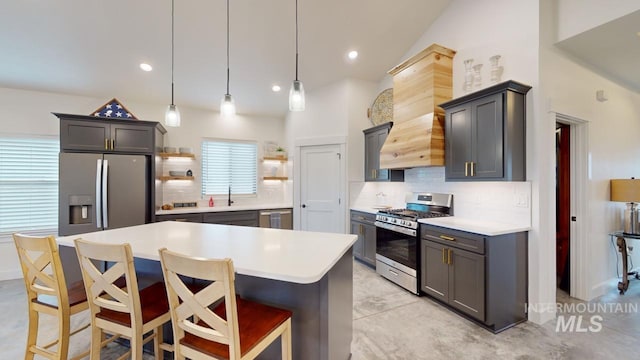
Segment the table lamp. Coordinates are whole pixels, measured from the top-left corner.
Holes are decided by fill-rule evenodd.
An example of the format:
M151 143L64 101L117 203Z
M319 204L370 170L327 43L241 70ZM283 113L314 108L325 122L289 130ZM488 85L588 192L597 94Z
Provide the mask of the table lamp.
M632 179L612 179L610 182L611 187L610 196L610 201L626 202L627 204L624 215L624 233L629 234L640 234L640 223L639 225L640 216L638 208L638 203L640 203L640 179L630 178Z

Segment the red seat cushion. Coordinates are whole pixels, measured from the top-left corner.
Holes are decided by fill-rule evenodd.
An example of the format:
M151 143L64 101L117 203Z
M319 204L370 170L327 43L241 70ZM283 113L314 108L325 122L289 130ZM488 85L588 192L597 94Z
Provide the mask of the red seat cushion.
M72 307L81 303L87 301L85 289L84 284L82 280L70 284L67 290L70 307ZM57 308L58 304L58 300L56 296L48 295L39 295L37 299L33 299L33 302L52 307Z
M243 299L237 297L238 322L241 352L241 356L245 354L249 351L272 331L283 323L292 316L291 311L285 310ZM185 332L185 337L179 341L181 344L214 357L229 358L229 349L227 345L207 340ZM223 302L213 310L216 314L226 320L226 314L225 303ZM208 326L202 322L198 323L202 326Z
M139 292L143 323L146 323L164 314L168 313L169 306L164 282L158 282L145 288ZM119 312L103 308L100 312L96 314L96 317L125 326L130 327L131 325L130 313Z

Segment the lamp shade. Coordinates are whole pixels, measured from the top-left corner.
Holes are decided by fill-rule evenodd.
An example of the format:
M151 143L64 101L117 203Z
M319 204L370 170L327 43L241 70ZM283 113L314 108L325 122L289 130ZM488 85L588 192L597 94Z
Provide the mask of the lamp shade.
M179 110L177 106L172 103L168 106L166 111L165 114L165 125L169 126L170 127L179 127L181 122L181 119Z
M640 203L640 179L612 179L610 182L611 187L610 198L611 201L622 202L633 202Z

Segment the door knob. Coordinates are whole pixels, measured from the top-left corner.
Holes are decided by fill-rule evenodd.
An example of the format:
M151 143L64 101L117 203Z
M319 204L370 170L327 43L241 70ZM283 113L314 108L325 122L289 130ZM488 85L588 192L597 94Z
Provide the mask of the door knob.
M301 206L302 208L306 208L306 204L302 204Z

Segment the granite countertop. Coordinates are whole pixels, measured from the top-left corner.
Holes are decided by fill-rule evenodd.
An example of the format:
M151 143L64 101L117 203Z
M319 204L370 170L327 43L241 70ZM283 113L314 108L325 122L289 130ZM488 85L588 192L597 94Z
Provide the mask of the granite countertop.
M465 231L488 236L494 236L507 234L526 231L530 231L531 227L526 225L509 224L505 223L486 221L482 221L471 219L452 216L453 217L445 217L422 219L418 221L421 223L444 227L457 230Z
M357 235L286 230L225 225L166 221L135 226L75 235L57 238L58 245L74 247L74 239L82 238L88 241L115 244L130 243L134 257L158 261L159 255L158 250L165 247L173 251L195 257L214 258L232 258L237 274L303 284L314 283L321 279L353 245L357 239Z
M220 206L217 205L213 207L197 207L179 208L175 208L171 210L157 210L155 214L158 215L183 214L192 213L217 212L227 212L232 211L253 210L276 209L288 208L292 208L292 203L270 203L264 204L242 205L235 205L227 206L225 201L225 204Z

